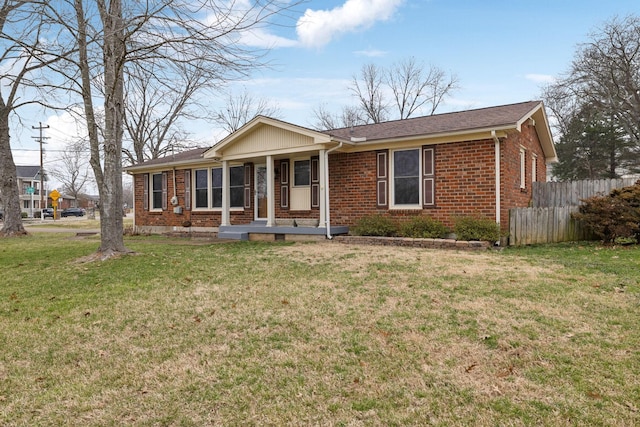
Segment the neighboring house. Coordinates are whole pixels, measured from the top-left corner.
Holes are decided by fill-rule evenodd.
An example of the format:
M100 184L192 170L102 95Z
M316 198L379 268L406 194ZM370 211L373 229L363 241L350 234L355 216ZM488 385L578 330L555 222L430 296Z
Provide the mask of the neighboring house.
M40 182L40 166L16 166L17 181L18 183L21 211L30 216L36 211L40 210L41 199ZM43 196L42 200L46 203L46 199ZM47 181L45 176L44 181Z
M135 179L135 229L140 232L157 233L180 230L187 226L192 231L218 231L221 237L247 238L250 233L270 233L276 236L295 234L343 234L362 217L373 214L385 215L401 221L416 215L428 215L451 226L455 217L475 215L493 219L506 231L510 208L528 206L531 199L531 182L546 180L546 165L556 160L556 153L542 101L520 103L326 131L316 131L260 115L211 148L192 150L125 168Z

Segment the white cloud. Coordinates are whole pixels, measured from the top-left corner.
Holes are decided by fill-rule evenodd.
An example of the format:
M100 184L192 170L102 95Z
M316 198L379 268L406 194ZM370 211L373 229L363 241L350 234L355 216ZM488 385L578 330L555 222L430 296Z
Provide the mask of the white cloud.
M263 29L251 29L253 30L242 32L240 39L241 43L247 46L270 49L274 48L291 47L295 46L299 44L296 40L292 40L269 33Z
M552 83L556 81L555 77L550 75L540 74L526 74L525 77L526 79L534 82L540 84Z
M326 45L334 38L344 33L352 32L368 28L378 21L388 20L405 0L347 0L344 4L331 10L315 10L307 9L302 17L297 22L296 29L300 42L306 47L321 47Z
M363 50L353 52L358 56L373 57L381 57L386 56L388 52L374 49L366 49L368 50Z

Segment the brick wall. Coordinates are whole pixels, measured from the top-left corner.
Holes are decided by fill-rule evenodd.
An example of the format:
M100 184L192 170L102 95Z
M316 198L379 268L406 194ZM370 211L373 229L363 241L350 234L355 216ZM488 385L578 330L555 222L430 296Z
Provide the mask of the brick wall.
M501 212L501 224L503 228L508 228L509 212L510 208L529 206L532 196L532 163L533 155L537 155L536 180L546 182L546 167L545 158L534 126L530 124L524 124L520 132L512 131L501 145L501 177L501 200L503 208ZM520 189L520 151L521 147L525 149L525 189Z
M450 143L435 145L435 206L423 209L399 210L380 209L376 204L376 151L332 154L329 159L331 223L335 225L354 225L360 217L377 213L392 217L401 221L415 215L428 215L451 227L456 216L476 215L495 220L495 163L494 140L488 140ZM537 154L537 181L543 181L547 178L545 160L533 125L524 124L521 132L513 132L501 141L501 198L502 202L501 221L503 228L508 227L508 208L528 206L531 199L531 175L532 155ZM182 214L175 214L170 203L167 210L161 212L143 211L143 173L135 176L135 204L136 224L154 227L182 227L187 220L193 227L219 227L222 214L218 211L189 211L185 209ZM315 208L305 212L284 210L280 205L280 181L277 177L275 189L276 218L319 218L319 210ZM243 224L251 222L254 217L254 168L252 164L251 169L251 208L234 210L230 214L231 224ZM179 205L185 207L184 194L184 170L176 170L176 180ZM526 189L520 190L520 146L526 149ZM172 170L168 170L168 200L174 195ZM280 161L275 161L275 170L280 170Z
M360 217L376 213L392 217L400 221L416 215L428 215L441 221L451 227L455 216L479 215L491 218L495 218L495 184L494 149L493 140L443 144L435 146L435 206L423 209L398 210L394 209L379 209L376 204L376 152L368 152L334 155L330 157L330 167L331 215L332 223L343 225L354 225Z

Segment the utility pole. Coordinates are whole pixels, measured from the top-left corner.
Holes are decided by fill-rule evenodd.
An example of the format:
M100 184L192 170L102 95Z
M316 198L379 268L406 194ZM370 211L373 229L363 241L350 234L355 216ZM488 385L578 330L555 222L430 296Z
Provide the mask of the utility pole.
M41 216L42 218L42 213L45 206L44 195L44 188L43 183L44 179L43 158L43 148L44 140L49 138L43 136L43 130L49 128L49 125L43 126L41 122L39 122L39 127L32 126L33 129L39 130L39 137L32 137L39 141L40 147L40 208Z

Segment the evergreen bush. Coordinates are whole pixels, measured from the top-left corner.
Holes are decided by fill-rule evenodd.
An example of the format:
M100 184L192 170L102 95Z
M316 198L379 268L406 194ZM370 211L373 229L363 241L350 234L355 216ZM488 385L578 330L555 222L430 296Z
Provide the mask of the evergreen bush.
M400 235L405 237L418 238L438 238L444 236L449 230L439 221L428 216L415 216L400 226Z
M392 219L378 214L366 216L361 218L354 227L351 228L351 232L356 235L363 236L375 236L390 237L398 234L398 226Z
M608 196L595 196L584 200L577 213L573 214L573 218L581 221L599 237L606 244L614 243L617 238L633 238L640 244L640 180L632 186L612 190Z
M495 221L486 218L470 217L457 217L454 222L454 232L456 235L458 240L473 241L482 241L495 242L500 239L500 230L499 226Z

